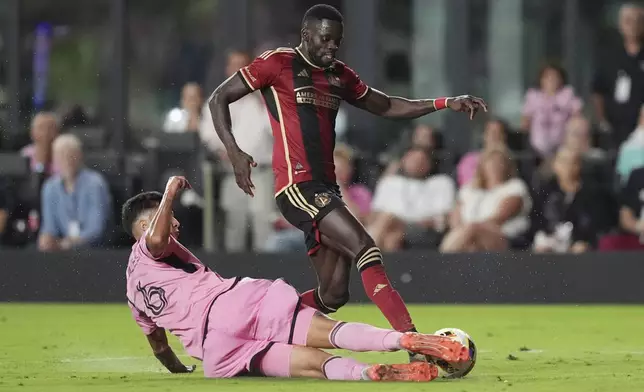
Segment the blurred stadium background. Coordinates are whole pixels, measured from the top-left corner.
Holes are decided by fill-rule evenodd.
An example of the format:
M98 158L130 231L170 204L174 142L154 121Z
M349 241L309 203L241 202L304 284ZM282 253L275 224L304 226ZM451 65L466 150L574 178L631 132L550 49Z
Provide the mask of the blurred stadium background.
M412 122L383 120L344 105L336 123L338 176L349 206L388 253L384 261L406 300L417 303L610 303L596 314L619 314L618 304L643 302L641 254L644 242L644 3L603 0L327 0L345 15L345 39L340 56L370 85L392 95L425 98L468 93L486 98L491 112L471 122L461 116L440 112ZM208 96L225 77L268 48L298 45L301 17L314 0L57 0L1 0L0 5L0 265L0 302L120 302L124 297L124 273L130 242L118 225L122 201L142 190L163 190L167 177L181 172L194 184L194 191L185 193L174 211L182 224L182 241L215 268L234 275L285 276L301 290L315 283L302 248L301 234L282 220L272 201L270 143L260 120L264 109L256 105L239 108L235 132L260 164L254 175L259 194L252 203L239 194L203 104ZM63 207L42 187L59 179L63 169L53 158L73 155L74 142L81 141L82 153L76 160L104 180L91 188L94 200L79 211ZM0 305L0 333L22 339L22 328L41 312L52 319L59 317L46 306L31 309L20 319L21 306ZM489 238L475 230L512 197L522 206L496 225L504 238ZM642 368L641 341L611 346L587 345L616 354L631 344L634 367L620 370L620 375ZM489 319L511 315L478 309L486 328L474 324L457 327L483 334L484 343L493 341ZM544 320L550 308L518 307L525 320ZM553 336L568 328L569 319L556 312L562 324L548 324L538 331ZM573 350L557 357L583 368L584 356ZM480 390L494 390L496 379L489 367ZM446 326L428 315L418 323L431 330ZM409 203L410 188L427 190L418 194L426 203ZM15 361L10 382L14 387L23 368ZM379 316L373 308L358 313L378 324ZM79 220L81 235L59 221ZM71 308L64 312L97 312L100 307ZM73 136L53 149L56 139L66 133ZM359 284L352 291L355 300L364 300ZM629 314L625 319L642 324L642 316ZM83 355L95 355L105 347L97 345ZM540 358L543 368L557 359ZM599 375L614 370L609 362ZM497 350L494 360L506 360ZM528 365L522 376L530 380Z

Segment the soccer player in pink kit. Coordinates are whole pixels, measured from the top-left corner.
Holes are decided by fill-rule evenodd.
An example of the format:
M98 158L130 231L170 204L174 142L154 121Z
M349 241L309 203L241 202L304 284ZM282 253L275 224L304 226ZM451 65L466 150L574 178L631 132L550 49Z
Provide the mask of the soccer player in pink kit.
M148 192L137 195L126 202L122 210L122 222L125 230L135 238L126 273L128 302L134 318L147 337L155 356L172 373L194 372L195 365L188 367L181 363L168 344L165 329L178 337L188 354L203 361L205 377L228 378L248 373L276 377L305 377L338 380L407 381L430 381L438 376L436 365L425 362L391 365L367 365L352 359L332 355L320 349L340 348L355 351L395 351L400 350L438 357L450 363L469 359L469 351L458 342L445 337L412 332L402 333L359 323L338 322L301 303L300 294L281 279L275 280L224 278L200 262L191 252L178 242L179 223L173 216L172 205L178 193L191 185L182 177L171 177L168 182L164 194Z

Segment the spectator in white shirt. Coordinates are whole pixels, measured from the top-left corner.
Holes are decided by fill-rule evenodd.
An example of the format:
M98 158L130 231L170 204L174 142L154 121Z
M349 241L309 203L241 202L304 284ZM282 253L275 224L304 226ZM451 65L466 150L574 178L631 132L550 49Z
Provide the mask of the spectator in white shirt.
M449 176L441 174L431 175L432 167L432 159L424 149L418 148L413 148L404 155L401 161L401 171L396 174L383 176L376 189L372 207L372 215L370 219L369 230L375 240L382 249L389 251L400 249L405 243L408 236L425 236L430 230L441 231L447 215L453 206L455 195L455 183Z
M217 135L208 106L204 105L200 130L200 136L206 147L219 157L225 174L221 184L220 206L226 214L225 247L228 252L238 252L247 250L246 240L248 229L252 228L252 249L259 252L274 231L273 224L276 213L273 188L272 157L273 138L267 111L259 91L245 96L230 105L232 132L240 148L252 156L258 166L252 171L252 180L256 187L253 198L248 197L236 184L235 177L224 146ZM229 54L226 71L228 78L251 61L249 55L236 51Z
M451 231L447 234L441 245L441 252L492 251L501 251L509 249L516 242L520 242L521 238L530 228L530 220L529 216L532 206L532 201L527 186L517 175L516 166L508 150L503 148L494 148L485 151L479 160L475 176L472 182L462 188L459 192L457 205L450 218Z
M196 83L188 83L182 88L181 101L181 106L173 109L167 114L164 124L164 131L171 133L196 132L199 128L202 115L203 95L201 87Z

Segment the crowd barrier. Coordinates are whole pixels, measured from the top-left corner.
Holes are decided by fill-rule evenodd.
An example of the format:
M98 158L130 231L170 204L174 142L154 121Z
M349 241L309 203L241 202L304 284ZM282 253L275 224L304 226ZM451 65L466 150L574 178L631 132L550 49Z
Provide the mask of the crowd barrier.
M386 267L392 281L405 300L411 303L644 303L644 262L642 253L592 253L581 255L532 255L523 253L446 255L426 252L404 252L385 255ZM75 252L44 254L33 251L0 250L0 301L27 302L125 302L125 273L129 252L125 250L86 250ZM203 262L224 276L245 276L267 278L283 278L300 290L313 288L317 280L305 254L264 255L244 254L218 254L196 252ZM364 302L368 300L362 288L358 274L355 269L351 285L352 302Z

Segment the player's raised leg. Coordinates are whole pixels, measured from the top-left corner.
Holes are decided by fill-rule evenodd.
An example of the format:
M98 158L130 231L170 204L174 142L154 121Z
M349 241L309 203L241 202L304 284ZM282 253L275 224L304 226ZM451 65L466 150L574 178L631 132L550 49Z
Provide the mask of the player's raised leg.
M295 327L295 336L306 337L305 346L324 349L340 348L357 352L376 351L383 352L403 350L413 353L428 355L442 359L448 362L456 362L469 360L469 351L460 343L447 337L436 335L427 335L414 332L402 333L394 330L379 328L363 323L336 321L318 313L312 317L305 315L297 320ZM302 333L301 329L307 329L306 333ZM302 342L294 342L303 346Z
M316 348L290 345L281 343L275 343L257 359L256 368L262 374L272 377L299 377L338 380L403 381L413 381L424 382L433 380L439 375L436 366L426 363L418 363L395 365L368 365L349 358L332 355Z
M382 253L360 222L349 211L345 205L336 208L321 219L318 225L323 245L334 244L346 253L345 257L352 259L352 264L356 266L361 275L364 288L369 298L375 303L394 329L403 332L416 330L406 306L398 292L394 288L389 280L384 267ZM339 285L345 285L344 281L335 283Z

